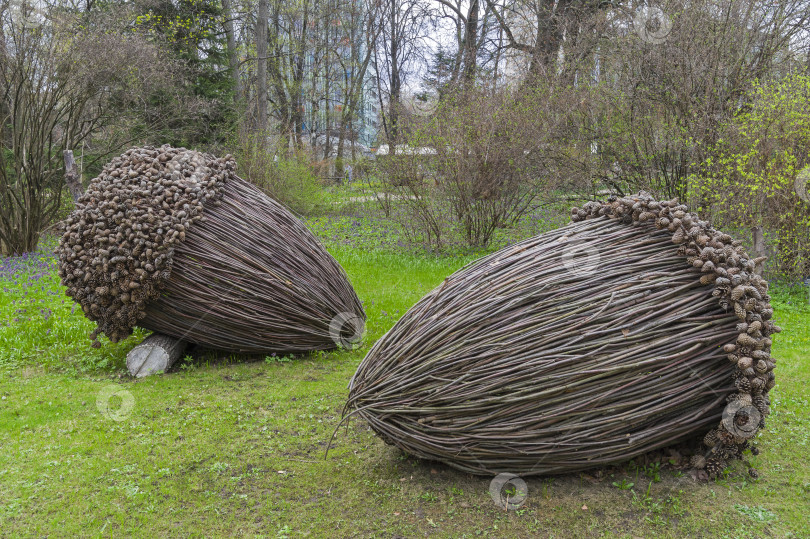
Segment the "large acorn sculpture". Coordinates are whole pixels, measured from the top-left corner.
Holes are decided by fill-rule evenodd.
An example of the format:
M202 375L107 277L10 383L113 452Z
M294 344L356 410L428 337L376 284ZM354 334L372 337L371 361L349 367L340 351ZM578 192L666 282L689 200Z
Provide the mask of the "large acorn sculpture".
M515 473L525 475L566 473L626 461L650 451L690 440L704 440L691 463L716 477L730 459L739 458L768 416L768 392L774 385L770 335L781 330L773 323L766 282L754 270L760 260L750 260L740 242L712 228L676 200L660 202L642 193L603 203L592 202L573 210L571 224L500 250L457 271L415 305L372 347L352 379L346 413L364 418L380 437L410 454L478 474Z
M58 247L59 273L67 292L98 327L90 337L105 333L113 343L129 336L136 325L206 347L244 353L297 352L334 348L355 336L365 320L364 310L342 268L325 250L307 228L285 208L235 174L235 161L181 148L163 147L134 148L114 159L93 179L66 221L66 228Z

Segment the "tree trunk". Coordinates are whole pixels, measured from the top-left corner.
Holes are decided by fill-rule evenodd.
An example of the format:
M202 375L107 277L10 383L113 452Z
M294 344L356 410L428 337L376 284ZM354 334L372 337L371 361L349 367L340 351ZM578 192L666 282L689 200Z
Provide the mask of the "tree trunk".
M463 82L466 88L474 83L477 67L478 37L479 15L479 0L472 0L469 9L465 29L463 48L464 74Z
M761 226L752 226L754 259L767 257L763 227ZM762 276L764 268L764 263L761 262L757 263L754 272L758 275Z
M397 32L397 6L396 2L391 2L391 12L390 16L391 34L390 60L391 68L389 116L390 130L387 134L389 139L389 144L393 156L396 143L398 139L400 100L401 102L401 81L399 69L399 41L400 37Z
M229 68L234 87L234 104L238 105L243 98L242 93L238 62L237 48L234 30L232 4L232 0L222 0L223 13L224 19L224 28L226 36Z
M167 371L184 353L186 346L186 342L160 333L153 333L132 349L127 355L127 367L131 375L139 378L153 374Z
M323 129L325 135L325 139L323 153L323 159L326 160L331 156L331 142L330 125L332 117L332 105L330 97L330 93L332 90L330 82L331 72L328 59L325 66L324 89L324 101L325 105Z
M268 0L259 0L256 29L257 73L257 127L263 137L268 127L267 108L268 97L267 86L267 73L268 25Z
M290 46L292 52L290 64L292 79L288 87L288 92L291 97L290 103L292 107L290 119L292 124L290 133L292 145L296 152L303 148L303 136L304 106L305 102L301 90L304 86L305 78L305 58L308 39L310 8L309 4L305 4L301 15L300 32Z
M353 122L349 122L349 132L351 137L350 141L351 145L351 158L354 163L356 160L356 148L358 143L356 131L355 133L353 126Z
M65 167L65 175L64 179L70 193L75 204L83 192L80 175L78 171L78 168L75 162L72 150L64 150L63 155Z
M341 120L341 125L338 142L335 164L335 176L337 177L337 181L339 185L343 184L343 179L345 172L344 164L343 160L345 136L343 128L344 122Z

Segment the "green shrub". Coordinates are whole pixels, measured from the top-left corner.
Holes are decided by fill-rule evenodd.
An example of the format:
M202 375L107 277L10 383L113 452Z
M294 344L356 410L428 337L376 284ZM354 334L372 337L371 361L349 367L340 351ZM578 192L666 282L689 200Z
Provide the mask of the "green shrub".
M775 250L771 270L780 277L800 277L810 274L810 201L806 200L806 177L800 172L810 165L810 76L794 75L783 79L756 84L747 97L748 106L721 127L722 136L712 148L711 156L703 162L691 180L691 191L699 202L698 209L710 216L716 224L729 229L762 229L766 241Z
M258 134L241 134L231 146L237 160L239 176L257 186L270 196L293 211L302 214L309 214L318 206L324 203L322 187L313 172L309 157L303 152L290 153L282 151L266 136Z

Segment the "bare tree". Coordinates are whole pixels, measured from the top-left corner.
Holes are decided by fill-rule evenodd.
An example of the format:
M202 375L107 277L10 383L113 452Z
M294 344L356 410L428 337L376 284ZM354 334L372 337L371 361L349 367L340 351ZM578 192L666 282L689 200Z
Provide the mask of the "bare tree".
M233 7L232 0L222 0L223 16L223 27L226 35L228 59L228 65L234 88L234 100L237 105L243 100L241 78L239 68L239 60L237 38L235 30L235 11Z
M286 136L293 147L301 149L305 111L306 55L308 54L312 27L313 0L299 0L295 2L284 2L280 0L273 0L270 15L270 50L268 63L270 86L270 100L274 107L274 111L282 132Z
M268 127L267 102L268 93L267 82L267 74L268 26L268 0L259 0L256 27L257 81L257 127L260 132L266 131Z
M34 250L42 230L51 223L62 202L64 166L63 151L79 146L103 130L118 123L154 89L170 86L172 65L157 46L135 33L109 32L120 20L107 20L107 24L95 26L69 13L52 12L50 24L30 27L22 24L6 12L0 12L0 190L0 255ZM102 141L108 146L95 148L101 154L127 140L111 135Z
M441 6L443 18L449 19L454 28L457 47L457 52L448 78L450 86L468 85L475 82L479 69L479 60L488 41L488 35L492 29L491 6L484 0L437 0Z
M568 68L577 64L576 60L589 54L596 45L594 25L603 20L605 11L615 3L600 0L505 0L499 4L498 0L485 0L506 38L506 47L519 52L528 58L528 79L534 79L541 76L548 77L563 75L569 81L573 71ZM564 62L566 48L576 50L573 61Z
M400 118L402 114L403 92L408 78L427 57L428 47L428 36L434 16L429 6L419 0L383 0L381 6L377 23L381 29L374 56L374 65L382 116L382 123L386 138L393 147L400 139Z
M663 196L688 199L688 177L710 156L709 151L720 135L720 126L747 107L746 96L755 81L777 76L789 65L793 40L802 29L807 29L809 13L804 0L756 0L702 0L685 5L674 2L661 4L667 33L652 41L636 27L619 26L613 38L600 43L600 62L605 75L598 97L602 104L594 113L602 118L599 158L603 161L606 181L620 180L628 189L647 188Z
M346 135L353 136L351 126L357 116L358 108L363 104L364 90L369 81L367 75L381 29L375 22L379 14L377 10L378 2L366 2L360 3L350 0L346 4L343 12L346 20L341 41L342 46L335 51L335 57L341 68L341 94L343 98L340 117L340 126L337 153L337 167L338 175L342 175L342 162Z

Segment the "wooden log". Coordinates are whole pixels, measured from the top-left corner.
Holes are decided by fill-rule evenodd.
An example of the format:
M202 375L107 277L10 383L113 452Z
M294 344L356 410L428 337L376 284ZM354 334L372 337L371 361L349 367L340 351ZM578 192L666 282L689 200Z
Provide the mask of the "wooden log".
M73 154L72 150L65 150L63 153L63 157L65 165L65 182L71 194L74 204L83 193L80 176Z
M187 343L170 336L158 333L153 333L132 349L127 355L127 367L131 375L139 378L153 374L167 371L183 354Z
M767 258L766 253L766 245L764 237L764 228L760 225L752 227L753 246L755 266L754 273L757 275L763 275L764 269L763 261Z
M810 186L810 167L806 167L798 173L794 182L795 191L802 200L808 204L810 204L810 194L809 190Z

